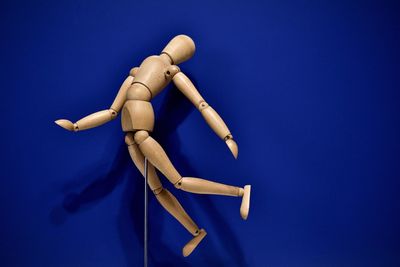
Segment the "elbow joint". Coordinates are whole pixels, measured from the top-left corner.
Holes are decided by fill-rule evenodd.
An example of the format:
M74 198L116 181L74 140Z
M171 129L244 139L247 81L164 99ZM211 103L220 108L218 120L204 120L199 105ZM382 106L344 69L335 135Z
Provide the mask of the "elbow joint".
M77 123L74 123L73 126L73 130L74 132L78 132L79 131L79 127Z
M198 107L197 107L200 112L205 109L209 107L210 107L208 103L203 100L198 104Z
M109 111L111 118L112 121L114 119L118 116L118 112L111 108L110 107Z

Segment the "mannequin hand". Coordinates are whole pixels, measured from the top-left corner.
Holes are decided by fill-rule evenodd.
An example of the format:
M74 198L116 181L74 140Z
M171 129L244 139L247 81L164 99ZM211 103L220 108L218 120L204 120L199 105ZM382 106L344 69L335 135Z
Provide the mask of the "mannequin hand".
M235 160L238 156L238 147L235 141L231 138L230 138L225 141L228 147L235 158Z
M56 120L55 123L61 127L67 130L72 131L77 131L78 129L77 125L68 120L64 119L58 119L60 120Z

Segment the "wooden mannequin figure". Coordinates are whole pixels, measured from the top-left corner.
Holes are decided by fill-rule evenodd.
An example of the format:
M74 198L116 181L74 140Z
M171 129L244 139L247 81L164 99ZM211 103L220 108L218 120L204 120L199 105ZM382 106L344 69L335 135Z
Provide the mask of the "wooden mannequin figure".
M154 55L146 58L139 67L134 67L122 85L115 99L110 108L89 115L73 123L69 120L61 119L54 122L68 131L81 131L101 125L117 117L118 113L122 110L122 128L126 135L125 139L131 158L138 169L144 176L144 158L148 158L148 184L160 204L173 216L194 236L183 248L183 253L185 257L191 254L207 233L196 225L175 197L166 189L162 186L155 169L159 170L177 188L188 192L200 194L211 194L242 197L240 210L241 218L247 219L249 211L251 186L247 185L242 188L218 183L203 179L190 177L183 177L175 168L159 143L150 136L154 125L154 114L152 105L150 101L172 81L176 86L195 106L201 113L205 120L218 136L223 139L236 159L238 154L238 147L225 123L213 108L206 102L186 75L180 69L177 65L191 58L195 51L195 45L192 39L185 35L178 35L171 40L159 55Z

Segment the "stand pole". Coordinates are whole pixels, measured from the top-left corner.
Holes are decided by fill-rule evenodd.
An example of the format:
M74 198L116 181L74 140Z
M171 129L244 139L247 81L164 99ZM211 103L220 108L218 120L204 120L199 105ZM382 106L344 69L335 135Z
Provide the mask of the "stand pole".
M148 162L147 158L145 158L144 167L145 180L144 187L144 267L147 267L148 265L148 226L147 222L148 216L148 188L147 184L148 180Z

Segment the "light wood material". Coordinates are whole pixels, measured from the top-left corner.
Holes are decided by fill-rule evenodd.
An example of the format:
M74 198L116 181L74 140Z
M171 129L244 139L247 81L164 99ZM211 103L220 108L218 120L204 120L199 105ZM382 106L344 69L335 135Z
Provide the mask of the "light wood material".
M213 194L217 195L236 196L240 196L241 191L239 187L231 186L199 178L189 177L184 177L177 183L177 188L181 189L181 190L193 193L202 194Z
M233 156L237 159L238 153L238 147L231 134L227 126L223 120L215 110L207 103L187 76L183 72L178 72L172 79L174 83L177 87L193 104L201 113L203 117L207 123L211 128L219 137L225 141Z
M232 135L231 134L228 128L222 119L213 108L206 103L202 103L201 113L204 118L208 124L213 130L221 139L225 139L228 135Z
M135 77L136 74L139 69L139 67L135 67L131 69L129 73L130 76Z
M126 93L126 100L135 100L150 101L152 97L151 91L145 86L143 84L137 83L133 83L129 88Z
M109 110L105 110L93 113L77 121L76 124L78 128L77 130L84 130L96 127L105 123L115 118L117 114L114 110L110 109Z
M185 211L184 209L174 195L171 194L168 190L164 188L161 192L161 193L156 195L157 199L164 208L176 219L194 236L198 235L199 228Z
M135 76L134 83L140 83L146 86L151 92L153 98L159 93L166 87L170 81L165 75L165 73L170 65L170 63L164 60L159 56L150 56L145 59L141 64Z
M134 131L141 130L152 131L154 127L154 112L151 103L146 101L136 100L128 100L124 105L122 112L122 116L121 118L122 124L122 128L124 132Z
M236 143L232 138L229 138L225 140L226 143L232 154L235 158L236 160L238 156L238 147Z
M172 65L168 67L165 73L165 74L167 78L167 79L171 79L177 74L180 72L180 68L176 65Z
M243 196L241 205L240 210L241 217L245 220L247 220L249 212L250 203L250 199L251 187L250 185L246 185L244 188Z
M182 253L184 257L186 257L190 255L199 244L204 238L207 234L207 232L203 229L202 228L197 236L196 236L186 244L182 250Z
M127 144L130 156L135 165L142 175L143 177L144 175L144 157L137 145L134 141L134 138L132 133L128 133L125 138L125 143ZM149 163L148 166L148 185L155 195L156 194L162 191L162 185L157 174L155 169L153 165Z
M128 76L124 81L120 88L116 97L113 103L110 108L111 109L99 111L91 114L79 120L75 124L68 120L64 119L57 120L54 122L66 130L73 131L79 131L88 129L96 127L108 122L115 118L120 110L126 99L126 93L128 89L131 85L134 79L132 76Z
M173 165L161 145L148 134L154 129L154 112L150 101L164 89L172 80L176 86L194 105L200 112L209 126L226 144L235 158L238 154L238 147L226 124L220 116L204 99L190 80L180 69L177 65L191 58L195 51L195 45L192 39L185 35L178 35L171 40L162 51L160 55L153 55L145 58L139 66L131 69L129 75L122 84L110 108L89 115L74 123L67 119L55 120L56 124L69 131L75 131L89 129L103 124L115 118L122 109L121 122L123 131L127 132L125 139L132 160L143 176L144 172L144 156L149 160L148 177L149 186L162 206L186 228L195 237L183 247L182 252L184 256L189 256L207 234L204 229L199 230L197 226L186 212L178 201L168 190L164 189L160 180L157 175L156 169L163 173L176 188L189 192L200 194L211 194L241 197L240 216L247 220L249 212L251 187L247 185L243 188L215 182L200 178L182 177Z
M193 41L189 36L185 35L178 35L171 40L163 50L162 53L164 53L168 55L172 60L173 64L177 65L185 61L186 61L192 57L195 51L195 45Z
M148 165L148 184L151 189L155 195L160 204L175 218L194 236L198 235L199 229L197 225L193 221L176 198L166 189L163 188L161 183L156 173L154 166L150 162ZM129 153L135 165L144 177L144 156L140 151L136 143L134 143L133 133L128 133L126 136L125 141L128 146Z
M181 178L181 176L171 163L167 155L159 143L149 136L143 140L138 140L137 135L143 134L143 130L135 134L135 140L139 145L141 152L147 157L151 164L155 166L158 170L166 176L171 183L176 184Z
M173 62L171 58L171 57L164 53L162 53L159 55L162 60L166 62L168 62L168 64L173 64Z
M56 120L55 123L67 130L72 131L77 131L84 130L96 127L110 121L115 118L117 114L114 110L110 109L108 110L104 110L93 113L77 121L76 123L72 123L71 121L63 119L59 120Z
M180 72L173 76L173 81L174 83L177 87L192 103L198 110L199 108L200 103L204 101L203 97L200 94L191 81L183 72Z
M134 77L130 76L128 76L123 83L120 88L117 95L114 100L110 108L117 112L121 112L120 111L125 102L126 98L126 94L128 90L132 84L134 79Z
M147 157L151 164L153 165L166 176L169 181L175 185L175 187L191 193L224 195L231 196L242 196L244 192L242 188L214 182L199 178L186 177L182 177L175 168L168 157L161 145L144 131L140 131L135 134L135 142L139 144L139 148L145 157Z
M71 121L64 119L58 119L60 120L56 120L55 123L61 127L69 131L74 131L75 125Z

